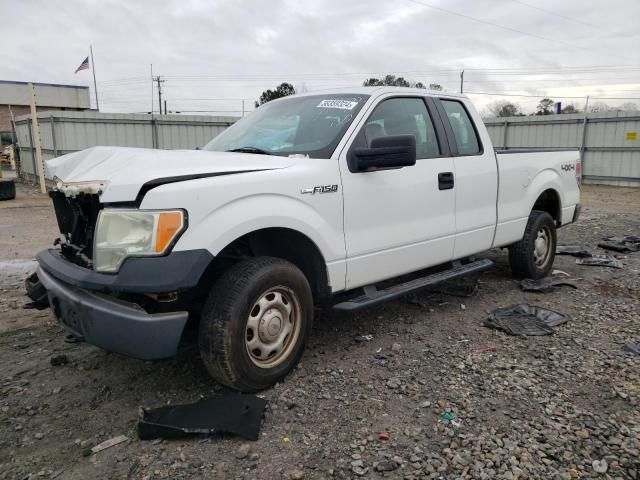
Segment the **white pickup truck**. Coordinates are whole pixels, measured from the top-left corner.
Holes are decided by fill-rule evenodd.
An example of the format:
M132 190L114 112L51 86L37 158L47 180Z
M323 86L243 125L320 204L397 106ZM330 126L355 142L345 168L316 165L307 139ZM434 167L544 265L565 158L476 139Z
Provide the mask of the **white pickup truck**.
M198 324L200 354L209 372L222 384L241 391L254 391L268 387L284 377L298 363L311 330L315 302L332 302L335 309L351 311L389 300L440 281L488 268L492 261L474 256L493 247L507 247L515 275L537 279L548 274L554 261L557 228L576 220L580 210L580 165L578 151L522 152L496 153L481 119L467 98L460 95L416 89L380 87L330 91L288 97L267 103L210 141L202 150L174 151L110 147L96 147L47 161L47 169L57 182L52 197L62 237L56 241L56 247L40 253L38 275L55 316L77 336L104 349L142 359L156 359L174 356L188 319Z

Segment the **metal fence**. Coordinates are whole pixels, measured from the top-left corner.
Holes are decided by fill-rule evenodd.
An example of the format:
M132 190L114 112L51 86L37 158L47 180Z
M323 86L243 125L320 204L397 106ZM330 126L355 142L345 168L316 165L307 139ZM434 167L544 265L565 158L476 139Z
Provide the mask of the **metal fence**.
M611 112L607 113L574 114L531 117L513 117L484 119L494 146L498 149L526 149L577 148L581 151L583 179L585 183L592 183L622 186L640 186L640 113Z
M236 121L237 117L188 116L180 115L114 114L94 112L52 111L37 113L41 142L41 146L43 161L65 154L96 146L118 146L169 149L192 149L202 146ZM33 178L37 171L35 160L35 144L33 136L31 115L17 117L15 127L19 151L21 178Z

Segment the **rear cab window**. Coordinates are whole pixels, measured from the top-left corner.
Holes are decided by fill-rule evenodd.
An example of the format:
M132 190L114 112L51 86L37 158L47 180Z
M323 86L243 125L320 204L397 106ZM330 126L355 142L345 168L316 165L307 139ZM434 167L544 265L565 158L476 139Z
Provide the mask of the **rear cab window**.
M445 112L449 123L453 132L459 156L472 155L478 155L482 153L482 148L475 127L462 102L456 100L446 99L440 99L441 104Z

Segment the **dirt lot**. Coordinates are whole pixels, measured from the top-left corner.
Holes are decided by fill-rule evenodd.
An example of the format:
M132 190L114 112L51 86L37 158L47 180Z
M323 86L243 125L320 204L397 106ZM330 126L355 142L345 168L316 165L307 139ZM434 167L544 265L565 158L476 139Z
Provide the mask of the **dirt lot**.
M190 402L223 391L207 376L192 338L186 338L179 357L170 361L144 362L109 354L89 345L64 343L64 330L54 323L49 311L25 310L22 282L36 252L50 244L57 233L50 202L30 187L20 186L17 200L0 204L0 479L53 478L65 479L250 478L505 478L640 478L640 357L623 351L626 342L640 342L640 253L619 256L625 268L580 267L572 256L557 257L556 268L571 274L580 289L561 287L548 294L524 293L509 273L506 256L502 251L489 252L497 267L479 276L479 293L470 299L426 292L353 315L318 311L313 336L299 368L281 384L263 394L269 401L260 440L248 444L239 438L194 438L161 442L139 441L135 431L138 408ZM579 223L559 230L559 244L579 243L597 252L596 243L605 235L640 234L640 190L585 186L583 215ZM546 337L510 337L481 326L489 310L525 301L570 314L574 319ZM84 456L87 448L122 433L131 440L96 454ZM70 362L52 367L50 357L64 353ZM371 341L355 342L357 335L372 335ZM380 432L388 433L390 440L378 440Z

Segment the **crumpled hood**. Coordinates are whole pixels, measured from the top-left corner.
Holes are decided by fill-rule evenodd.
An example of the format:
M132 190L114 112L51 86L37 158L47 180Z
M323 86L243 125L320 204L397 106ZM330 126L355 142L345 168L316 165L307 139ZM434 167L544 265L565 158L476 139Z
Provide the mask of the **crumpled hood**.
M179 180L182 176L186 180L199 176L237 173L285 168L296 160L286 157L227 152L213 152L198 150L162 150L121 147L95 147L62 156L46 161L48 176L61 182L66 185L71 184L73 189L83 191L84 185L102 183L99 188L102 192L101 199L103 203L135 200L143 185L150 182L159 183L160 179ZM95 191L90 185L86 191Z

